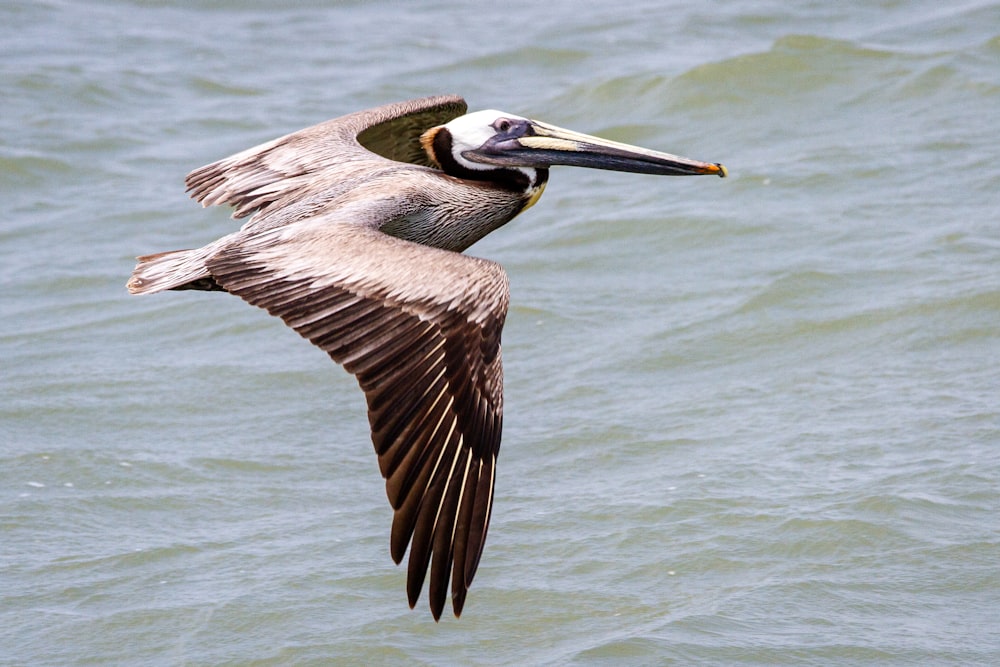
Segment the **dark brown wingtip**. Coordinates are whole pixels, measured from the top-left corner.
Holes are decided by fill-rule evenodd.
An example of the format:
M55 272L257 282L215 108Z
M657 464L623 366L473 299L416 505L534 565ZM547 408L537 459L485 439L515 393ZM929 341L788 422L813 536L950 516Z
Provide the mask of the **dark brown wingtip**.
M468 590L466 588L461 590L452 592L452 604L455 617L459 618L463 610Z

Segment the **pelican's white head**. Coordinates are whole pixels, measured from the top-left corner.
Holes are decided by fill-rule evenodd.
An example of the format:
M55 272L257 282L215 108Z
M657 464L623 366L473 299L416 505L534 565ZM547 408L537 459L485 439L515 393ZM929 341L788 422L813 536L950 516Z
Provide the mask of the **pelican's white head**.
M524 126L530 123L527 118L492 109L488 109L467 114L454 119L443 126L451 134L451 152L455 160L467 168L483 170L492 168L492 165L466 158L465 153L480 150L510 131L516 125Z

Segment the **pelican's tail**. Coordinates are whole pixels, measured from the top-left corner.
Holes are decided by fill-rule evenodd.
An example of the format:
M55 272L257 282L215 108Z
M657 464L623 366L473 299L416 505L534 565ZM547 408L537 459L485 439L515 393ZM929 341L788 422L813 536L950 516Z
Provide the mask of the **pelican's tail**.
M197 249L171 251L137 257L138 262L127 284L128 291L133 294L143 294L171 290L193 289L198 290L223 290L207 269L206 260L218 250L218 244L214 243Z

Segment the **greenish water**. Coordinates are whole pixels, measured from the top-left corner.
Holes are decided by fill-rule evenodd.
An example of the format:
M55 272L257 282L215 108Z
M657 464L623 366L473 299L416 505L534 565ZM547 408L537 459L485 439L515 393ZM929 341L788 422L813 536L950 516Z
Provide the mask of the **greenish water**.
M290 7L230 2L8 2L0 8L0 355L0 664L637 664L988 664L1000 662L1000 122L1000 3L972 2L946 7L916 0L891 3L777 3L495 4L300 3ZM136 254L200 245L234 228L224 211L203 211L184 195L183 176L193 168L300 127L375 104L435 93L462 93L474 108L498 108L611 138L727 164L731 179L670 179L557 168L541 203L470 251L503 263L511 277L513 302L505 332L506 422L491 535L462 619L433 623L424 600L407 609L403 571L387 555L390 513L367 433L364 402L354 380L276 320L228 295L183 293L131 299L123 288Z

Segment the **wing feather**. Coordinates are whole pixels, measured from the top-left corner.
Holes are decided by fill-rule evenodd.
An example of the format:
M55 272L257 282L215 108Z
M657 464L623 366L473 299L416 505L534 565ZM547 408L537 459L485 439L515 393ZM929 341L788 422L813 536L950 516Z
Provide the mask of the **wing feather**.
M469 469L472 453L468 448L464 448L456 454L448 474L448 488L443 498L434 529L430 576L431 583L428 592L431 608L443 608L446 599L451 569L453 564L457 514Z
M407 590L411 607L415 605L422 587L432 552L432 540L450 477L450 471L456 459L461 443L461 435L449 428L445 433L445 444L434 458L429 482L424 491L414 526L409 556ZM441 609L434 606L437 600L431 598L431 608L435 618L439 618ZM432 590L441 584L433 579L430 585ZM450 544L447 551L451 551Z
M248 235L209 258L207 265L212 277L224 288L279 317L355 375L366 396L373 442L394 513L389 552L398 564L409 546L406 593L413 607L429 570L429 602L435 619L441 616L450 582L453 610L460 615L483 549L492 506L495 461L500 442L502 419L502 375L500 336L508 304L507 278L496 263L403 241L364 227L315 221Z
M234 207L233 218L240 218L265 209L281 200L297 200L319 180L334 188L338 179L324 179L322 174L350 162L389 160L432 166L420 143L420 136L427 129L447 122L465 113L468 107L462 98L454 96L435 96L375 107L323 122L264 143L192 171L186 178L187 188L192 197L205 206L226 204Z

